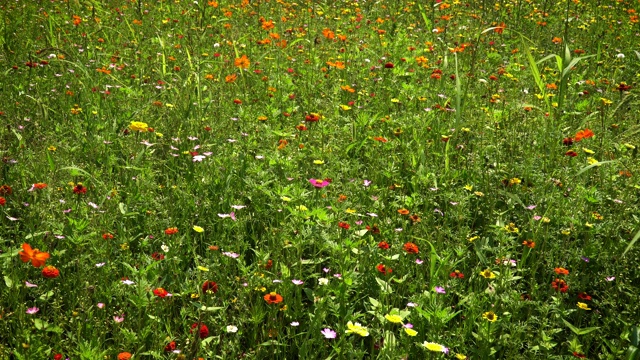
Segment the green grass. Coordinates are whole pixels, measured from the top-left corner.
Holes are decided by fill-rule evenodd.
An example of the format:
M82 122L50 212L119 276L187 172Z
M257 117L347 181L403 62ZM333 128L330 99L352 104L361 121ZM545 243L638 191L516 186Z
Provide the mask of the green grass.
M3 3L0 27L0 186L0 272L0 359L104 358L165 359L260 359L385 359L412 358L527 359L638 359L639 270L638 93L639 64L637 2L619 1L597 5L589 1L411 2L283 1L105 1L67 1ZM45 267L20 255L24 243L49 254ZM202 290L206 281L216 282L215 292ZM318 188L310 179L327 180Z

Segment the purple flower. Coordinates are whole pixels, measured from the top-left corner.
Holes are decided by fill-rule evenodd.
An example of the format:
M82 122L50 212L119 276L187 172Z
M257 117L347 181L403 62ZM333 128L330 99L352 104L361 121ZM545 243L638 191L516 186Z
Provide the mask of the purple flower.
M436 286L435 288L435 292L441 294L445 294L446 292L444 288L439 286Z
M413 328L413 325L411 323L407 323L403 325L403 327L411 329Z
M101 309L103 309L105 305L104 303L97 303L97 307Z
M27 308L26 313L29 314L36 314L40 309L36 307L31 307L33 308Z
M581 259L584 261L588 263L590 260L589 258L585 256L581 256Z
M317 188L321 188L325 187L330 184L329 183L328 181L320 179L314 179L312 178L308 180L313 186Z
M439 209L435 208L437 209L434 209L434 213L437 213L441 215L442 216L444 216L443 212Z
M229 257L234 258L234 259L239 257L240 255L236 253L230 252L223 252L222 254Z
M328 268L323 268L323 270L322 268L323 272L327 273L331 270Z
M321 332L323 336L327 339L335 339L337 335L336 332L328 328L326 328L321 331Z

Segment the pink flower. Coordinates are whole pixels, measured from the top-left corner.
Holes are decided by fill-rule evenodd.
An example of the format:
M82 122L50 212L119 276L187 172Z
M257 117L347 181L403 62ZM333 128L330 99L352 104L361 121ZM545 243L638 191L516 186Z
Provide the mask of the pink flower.
M26 311L27 314L36 314L40 309L36 307L31 307L33 308L28 308Z
M330 184L329 183L328 181L320 179L314 179L312 178L308 180L313 186L317 188L321 188L325 187Z

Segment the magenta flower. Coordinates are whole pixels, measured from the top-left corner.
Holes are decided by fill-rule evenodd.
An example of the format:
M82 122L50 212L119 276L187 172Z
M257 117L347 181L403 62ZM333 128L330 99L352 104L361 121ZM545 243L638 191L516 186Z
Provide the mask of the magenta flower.
M330 184L329 183L328 181L320 179L314 179L312 178L308 180L313 186L317 188L321 188L325 187Z
M28 308L26 311L27 314L33 314L37 313L40 309L36 307L31 307L33 308Z
M445 294L446 292L444 288L439 286L436 286L435 288L435 292L441 294Z

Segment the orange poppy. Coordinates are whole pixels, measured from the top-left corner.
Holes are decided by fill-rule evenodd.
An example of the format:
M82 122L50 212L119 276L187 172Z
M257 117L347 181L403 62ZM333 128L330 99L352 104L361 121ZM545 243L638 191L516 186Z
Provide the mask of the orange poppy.
M270 292L272 293L267 294L263 297L265 301L269 304L277 304L283 301L283 297L275 292Z
M23 251L19 252L20 257L22 262L26 262L30 261L34 267L40 267L44 265L46 261L50 256L50 253L42 252L38 249L32 249L30 245L24 242L22 246Z

